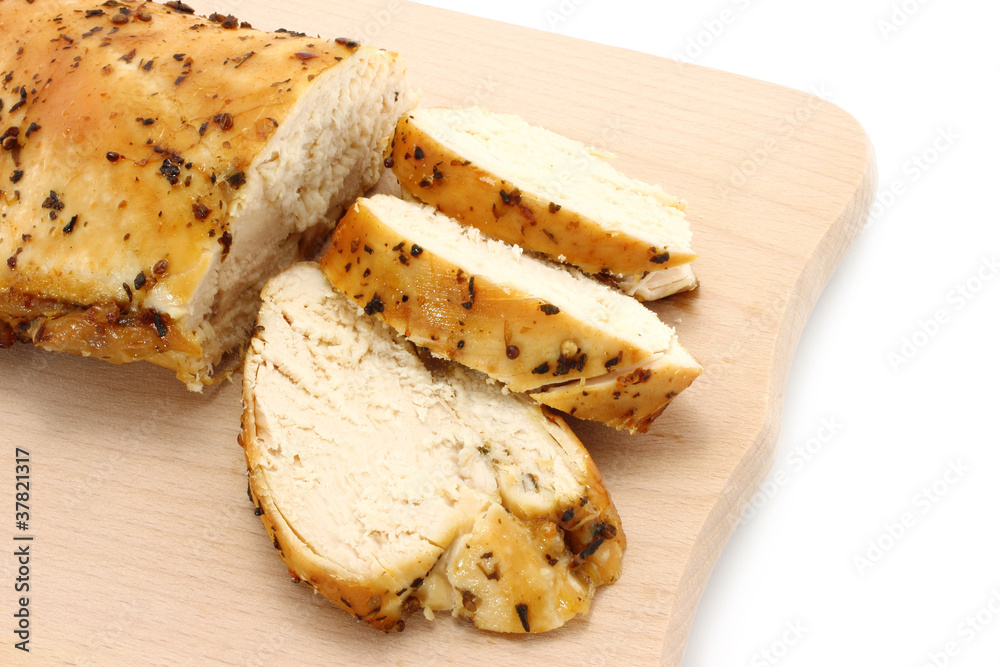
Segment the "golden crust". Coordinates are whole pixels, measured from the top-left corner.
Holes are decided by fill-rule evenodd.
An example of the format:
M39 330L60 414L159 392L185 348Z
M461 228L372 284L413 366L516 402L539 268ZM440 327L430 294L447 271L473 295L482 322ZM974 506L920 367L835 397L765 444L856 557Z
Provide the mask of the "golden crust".
M633 434L646 432L651 424L678 394L690 385L700 375L700 367L692 360L682 364L667 354L660 359L652 360L629 369L584 381L550 386L539 392L530 393L531 397L539 402L572 415L601 422L618 429L624 429Z
M403 189L416 198L463 223L477 228L487 235L574 265L589 273L607 272L624 275L643 274L689 263L695 259L694 255L651 246L647 243L624 234L613 234L594 221L566 206L538 197L517 184L508 182L478 166L432 138L407 115L399 120L391 148L392 168Z
M15 328L96 306L141 315L151 299L183 309L211 269L226 260L233 237L231 209L261 151L314 80L353 58L376 51L352 42L334 43L294 35L262 33L224 17L198 18L183 4L49 0L33 3L9 0L0 4L0 32L6 39L0 59L0 133L6 137L0 160L0 258L7 261L0 274L0 318ZM113 339L39 343L45 347L85 353L121 362L146 358L173 369L188 382L206 363L199 359L206 332L173 326L166 312L160 312L171 336L146 319L146 344L116 348Z
M629 365L643 361L651 353L611 333L578 320L530 294L471 275L426 248L414 255L412 242L380 221L363 200L359 200L338 223L330 246L320 265L334 286L422 348L490 375L515 391L535 389L546 384L602 375L617 364Z
M636 346L610 330L585 323L527 293L469 274L425 247L415 254L413 242L381 222L364 200L358 200L339 223L321 266L332 284L371 314L376 315L417 345L482 372L541 403L582 419L593 420L634 433L645 432L674 396L692 383L702 370L697 361L678 347L662 353ZM627 373L607 380L610 374L642 367L641 380L618 387ZM583 382L598 377L593 391Z

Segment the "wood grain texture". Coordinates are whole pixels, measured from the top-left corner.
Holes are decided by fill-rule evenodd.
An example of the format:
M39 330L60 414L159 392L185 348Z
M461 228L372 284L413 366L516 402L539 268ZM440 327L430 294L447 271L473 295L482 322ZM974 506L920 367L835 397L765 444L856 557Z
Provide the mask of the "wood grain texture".
M621 170L687 198L698 252L699 290L653 306L707 370L644 435L632 437L581 421L572 423L596 461L622 516L629 543L621 581L599 591L591 613L548 635L513 638L488 634L443 616L430 623L414 616L403 634L383 635L358 623L303 586L294 586L247 501L243 455L236 443L240 410L238 385L228 384L192 395L168 372L149 365L114 367L94 360L48 354L25 347L0 352L0 419L4 434L1 499L12 506L14 446L31 451L31 655L15 651L9 630L0 645L0 664L427 664L679 664L698 600L721 550L773 460L786 378L798 337L823 287L859 232L873 197L876 173L868 139L855 120L836 107L803 93L733 75L391 0L325 4L317 0L192 2L199 12L232 11L257 26L353 37L402 52L425 104L484 104L616 153ZM10 555L0 557L0 614L14 612L16 564ZM13 511L0 520L0 541L12 545Z

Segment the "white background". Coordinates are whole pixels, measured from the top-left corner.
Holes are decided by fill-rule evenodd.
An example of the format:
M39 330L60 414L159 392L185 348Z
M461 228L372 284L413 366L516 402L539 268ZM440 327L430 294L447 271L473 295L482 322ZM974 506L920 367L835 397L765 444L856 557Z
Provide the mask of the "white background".
M844 0L822 3L799 0L719 0L697 3L590 0L477 2L423 0L428 4L713 67L805 90L821 88L867 128L878 157L880 199L864 233L820 300L801 340L790 378L777 460L769 484L723 554L701 602L685 658L687 667L743 665L933 665L1000 666L1000 351L1000 276L991 261L1000 260L1000 205L997 201L1000 110L1000 4L992 0Z

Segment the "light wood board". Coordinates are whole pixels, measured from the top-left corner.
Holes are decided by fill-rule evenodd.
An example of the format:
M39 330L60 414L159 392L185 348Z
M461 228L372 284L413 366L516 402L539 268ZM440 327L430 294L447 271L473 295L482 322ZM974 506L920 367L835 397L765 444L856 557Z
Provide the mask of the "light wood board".
M391 0L325 4L317 0L220 2L191 2L201 12L232 11L261 28L287 27L330 37L356 37L403 53L425 104L483 104L617 153L620 168L686 198L695 233L701 289L655 307L707 369L705 375L675 401L647 435L633 437L582 422L572 422L602 471L629 537L624 573L619 583L599 591L591 613L546 636L508 637L483 633L446 616L431 622L412 617L403 633L383 636L291 581L247 499L243 455L236 441L241 403L236 383L191 395L167 372L144 363L123 367L21 347L0 353L0 470L0 541L0 613L4 617L0 664L200 664L252 665L375 664L679 664L699 597L726 541L773 459L786 378L800 332L823 287L860 231L875 189L874 161L867 136L847 113L810 95L738 76ZM16 445L31 451L31 655L14 650L11 617L15 607L13 472Z

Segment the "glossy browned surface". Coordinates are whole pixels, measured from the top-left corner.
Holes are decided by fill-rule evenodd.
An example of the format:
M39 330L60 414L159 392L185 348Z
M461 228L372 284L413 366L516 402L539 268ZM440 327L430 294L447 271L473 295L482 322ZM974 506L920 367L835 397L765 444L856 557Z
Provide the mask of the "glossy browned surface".
M52 316L98 304L140 313L149 297L183 307L204 277L214 258L224 258L232 241L228 212L246 178L246 171L312 79L355 51L357 46L283 34L267 34L218 17L214 21L155 3L117 3L8 0L0 3L0 34L5 36L0 55L0 129L10 150L0 151L0 248L0 293L22 304L16 308L0 307L0 318L15 326L25 318ZM100 356L144 358L166 344L174 350L184 337L195 341L194 331L179 331L151 346L121 347L108 338L91 351ZM23 308L24 296L35 299L33 307Z

